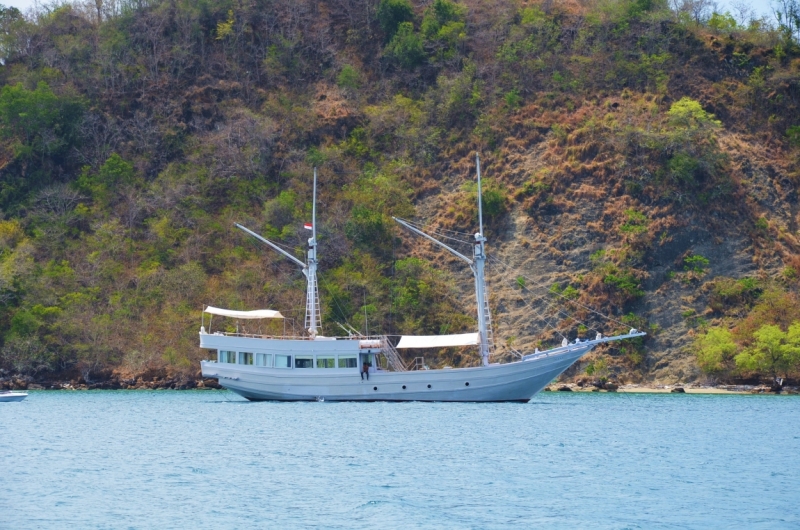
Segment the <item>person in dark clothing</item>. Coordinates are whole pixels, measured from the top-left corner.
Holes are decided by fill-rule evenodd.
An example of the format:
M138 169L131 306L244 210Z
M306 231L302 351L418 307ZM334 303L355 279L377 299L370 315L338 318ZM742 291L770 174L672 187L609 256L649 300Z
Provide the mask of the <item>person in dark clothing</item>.
M364 380L365 376L368 381L369 379L369 369L370 365L366 360L363 364L361 375L361 379Z

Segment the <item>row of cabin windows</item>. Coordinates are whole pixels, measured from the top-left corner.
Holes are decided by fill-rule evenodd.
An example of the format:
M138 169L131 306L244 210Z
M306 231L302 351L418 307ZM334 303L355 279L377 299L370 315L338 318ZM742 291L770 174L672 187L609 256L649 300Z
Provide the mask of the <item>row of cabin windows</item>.
M294 357L294 366L292 362L292 357L288 355L242 352L238 352L220 350L218 357L220 363L251 365L262 367L289 368L327 368L354 368L358 367L356 355L343 355L335 356L331 355L307 356L298 355Z

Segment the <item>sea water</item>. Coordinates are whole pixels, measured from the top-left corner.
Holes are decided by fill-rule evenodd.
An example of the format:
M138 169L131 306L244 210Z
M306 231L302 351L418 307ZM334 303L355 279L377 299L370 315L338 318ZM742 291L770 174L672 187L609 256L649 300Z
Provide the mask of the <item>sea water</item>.
M371 403L250 403L227 391L33 391L25 402L0 404L0 528L511 528L800 528L800 398L789 396L657 395L541 393L528 404Z

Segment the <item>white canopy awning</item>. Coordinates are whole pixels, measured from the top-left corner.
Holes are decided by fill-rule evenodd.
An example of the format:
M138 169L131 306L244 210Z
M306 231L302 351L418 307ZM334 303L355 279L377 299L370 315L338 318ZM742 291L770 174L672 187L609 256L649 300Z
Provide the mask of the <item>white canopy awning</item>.
M475 345L479 343L479 333L473 333L446 335L422 336L402 336L396 347L397 349L416 348L438 348L452 346L458 346Z
M223 309L209 306L203 311L206 313L234 318L247 319L285 318L279 311L269 310L264 310L242 311Z

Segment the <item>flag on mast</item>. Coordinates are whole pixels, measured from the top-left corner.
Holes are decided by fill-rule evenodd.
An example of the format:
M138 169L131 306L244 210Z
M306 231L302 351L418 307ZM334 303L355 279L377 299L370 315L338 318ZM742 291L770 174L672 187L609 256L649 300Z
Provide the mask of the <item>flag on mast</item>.
M311 223L304 223L304 228L308 230L313 230L313 227Z

